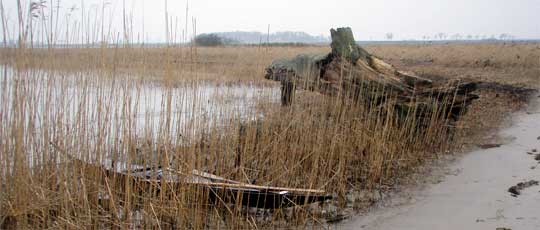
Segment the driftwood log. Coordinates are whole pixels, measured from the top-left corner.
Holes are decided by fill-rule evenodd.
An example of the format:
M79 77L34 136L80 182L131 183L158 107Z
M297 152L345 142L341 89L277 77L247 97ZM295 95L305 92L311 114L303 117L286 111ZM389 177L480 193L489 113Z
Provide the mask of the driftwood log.
M472 94L477 86L474 82L450 81L434 82L411 73L397 70L390 64L371 54L356 44L351 28L338 28L337 30L331 29L331 53L322 55L311 55L301 54L290 60L281 59L275 61L267 68L265 78L282 82L282 104L286 106L293 103L294 91L298 89L317 91L327 95L348 97L372 105L379 105L390 99L394 100L396 104L396 111L402 113L411 110L412 106L419 117L423 113L418 111L433 109L433 106L445 106L449 117L456 119L471 102L479 96Z

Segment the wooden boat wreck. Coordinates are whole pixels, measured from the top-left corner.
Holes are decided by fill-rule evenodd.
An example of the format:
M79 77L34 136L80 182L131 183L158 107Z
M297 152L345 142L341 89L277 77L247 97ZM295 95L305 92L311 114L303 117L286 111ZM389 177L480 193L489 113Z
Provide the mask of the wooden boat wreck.
M279 209L305 205L332 199L332 196L328 195L322 190L263 186L244 183L197 170L192 170L184 172L168 167L148 167L122 162L107 160L96 163L76 158L55 143L50 142L51 146L65 157L57 166L64 167L74 167L77 173L75 180L79 182L79 189L87 199L98 201L100 211L112 211L117 214L121 209L117 205L123 205L129 199L133 208L140 208L141 199L147 199L158 202L163 200L167 205L167 200L174 200L184 191L195 192L193 203L187 203L194 206L224 207L231 205L262 209ZM25 210L4 210L5 212L0 220L0 229L17 228L19 218L25 219L29 223L41 226L40 224L47 225L48 221L55 221L59 213L63 211L62 204L52 204L44 208L40 206L30 207ZM60 189L63 187L58 185L52 189Z
M207 194L208 204L216 204L220 203L227 204L239 205L252 208L269 209L278 209L304 205L328 200L333 198L322 190L263 186L244 183L197 170L192 170L186 173L167 167L145 167L137 165L128 165L124 163L113 163L109 160L104 164L95 164L72 158L71 161L87 171L101 175L102 181L108 185L112 183L116 183L122 185L128 184L132 192L138 194L145 192L170 194L172 192L181 191L181 186L196 187L197 191Z

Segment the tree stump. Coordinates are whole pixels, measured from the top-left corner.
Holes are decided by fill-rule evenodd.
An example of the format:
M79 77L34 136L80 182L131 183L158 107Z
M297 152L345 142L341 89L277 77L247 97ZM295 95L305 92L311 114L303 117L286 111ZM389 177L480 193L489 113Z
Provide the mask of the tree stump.
M448 81L434 82L411 73L397 70L394 66L371 54L356 44L351 28L331 29L332 45L332 52L324 55L309 55L301 54L291 59L282 59L276 60L267 68L265 78L281 82L281 101L284 106L292 105L295 88L316 91L328 95L338 95L364 101L368 104L380 104L389 98L395 99L397 110L403 113L403 108L410 108L414 103L427 108L423 111L432 111L431 108L437 108L442 105L452 107L448 109L449 117L458 117L471 102L479 96L472 94L476 87L476 83L472 82ZM426 115L420 112L419 116Z

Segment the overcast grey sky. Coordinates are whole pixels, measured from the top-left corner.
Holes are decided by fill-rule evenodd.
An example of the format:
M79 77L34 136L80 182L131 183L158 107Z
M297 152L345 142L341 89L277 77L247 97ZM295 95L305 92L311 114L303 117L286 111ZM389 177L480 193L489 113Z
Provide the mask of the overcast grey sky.
M281 31L304 31L314 35L328 35L331 27L351 26L358 40L383 39L389 31L395 35L394 39L420 39L424 36L431 36L440 32L449 34L497 36L502 33L507 33L519 38L540 38L540 0L368 0L334 0L330 1L314 0L198 0L189 2L189 32L193 31L191 18L195 17L197 21L197 33L232 31L255 31L266 32L268 24L272 32ZM148 40L156 41L165 39L165 0L126 0L126 9L133 14L133 37L142 34L143 28ZM104 18L107 25L112 14L113 30L122 32L122 0L61 0L60 14L62 18L60 28L65 22L65 16L68 9L73 6L77 7L70 19L72 23L80 20L82 1L86 11L94 15L91 20ZM185 26L186 17L186 0L168 0L168 12L175 22L178 17L178 34L181 34ZM17 20L16 9L16 0L2 0L11 26L10 31L14 31ZM101 17L101 6L104 1L112 3L105 8L105 17Z

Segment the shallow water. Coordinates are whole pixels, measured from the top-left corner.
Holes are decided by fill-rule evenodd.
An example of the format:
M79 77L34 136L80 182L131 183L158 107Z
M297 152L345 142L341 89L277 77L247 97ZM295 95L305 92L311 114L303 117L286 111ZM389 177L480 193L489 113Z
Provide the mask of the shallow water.
M169 117L175 125L178 121L184 125L195 119L220 123L224 119L236 117L245 119L259 115L254 110L258 102L277 103L279 98L279 87L260 87L246 84L226 85L193 82L167 85L154 81L140 82L125 80L128 76L119 77L119 80L94 80L100 78L88 72L73 74L67 76L58 73L38 70L26 70L22 72L16 72L8 67L1 67L0 94L1 98L0 105L4 113L9 113L17 102L12 100L17 96L26 104L24 109L31 108L34 113L41 114L46 111L54 111L60 109L65 113L67 121L76 122L76 116L85 110L89 112L103 108L111 107L109 111L128 109L123 115L115 118L124 118L128 116L135 119L134 125L138 130L148 126L158 127L157 121L164 116ZM36 126L40 126L39 114Z
M355 217L337 226L338 229L406 230L459 229L488 229L505 228L522 230L526 229L535 230L540 229L540 186L533 186L522 190L522 194L514 198L507 190L518 183L533 180L540 180L540 162L535 160L534 155L526 154L533 149L540 149L540 110L538 105L540 98L534 97L533 106L526 111L515 114L513 126L500 132L501 136L506 137L512 141L499 147L471 152L449 166L451 171L458 172L454 175L447 175L441 182L416 191L405 204L391 205L377 208L362 216Z
M30 154L39 154L51 142L63 142L70 146L72 152L95 152L99 144L112 148L128 138L156 142L158 138L166 139L175 144L188 144L198 140L203 135L235 125L242 121L257 119L264 115L259 108L279 102L279 87L260 87L246 84L224 85L191 81L166 83L162 81L148 80L138 76L103 76L98 73L89 71L66 75L58 72L30 69L16 71L8 67L2 67L0 71L0 136L5 140L0 143L13 147L16 141L5 141L14 131L23 132L24 150ZM32 160L40 156L29 157L30 165Z

